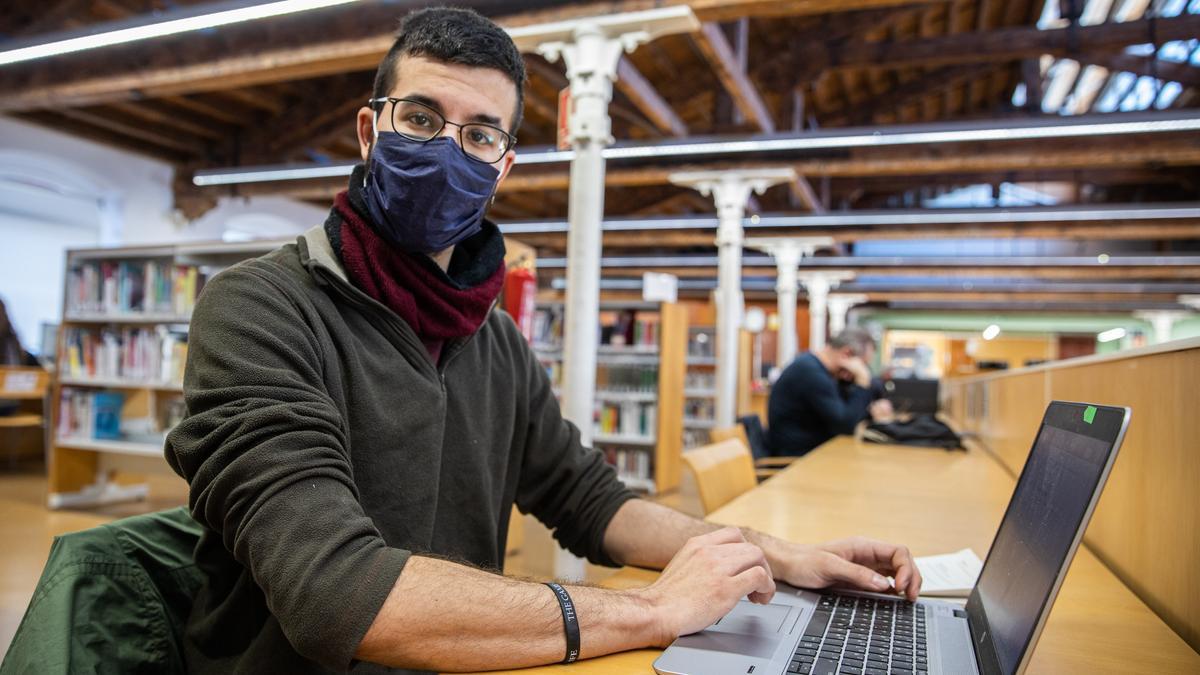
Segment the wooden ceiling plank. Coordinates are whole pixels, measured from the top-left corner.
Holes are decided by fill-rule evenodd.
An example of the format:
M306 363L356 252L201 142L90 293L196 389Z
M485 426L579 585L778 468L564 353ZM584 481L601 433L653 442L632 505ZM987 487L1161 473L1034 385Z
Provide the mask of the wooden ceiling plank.
M177 134L154 131L144 126L110 118L98 112L66 108L55 111L61 116L148 143L152 145L181 151L190 155L202 155L205 151L205 147L195 140L184 138Z
M251 121L224 106L213 105L206 101L188 96L169 96L159 99L170 105L204 115L235 126L248 125Z
M1006 28L985 33L965 33L938 38L886 43L848 43L830 50L831 65L838 67L855 67L870 66L891 68L917 64L949 64L1012 60L1043 55L1066 56L1072 51L1083 52L1116 48L1142 43L1150 33L1149 20L1075 27L1071 39L1067 37L1068 28L1041 30L1035 27ZM1154 30L1161 41L1191 38L1200 33L1200 15L1183 15L1176 17L1154 19Z
M111 103L107 107L127 115L163 125L168 127L172 127L193 135L211 140L222 140L228 137L228 129L205 119L180 111L169 110L151 101L135 103L117 102Z
M641 74L628 57L622 56L618 63L616 85L645 116L662 132L669 135L679 137L688 135L688 128L671 106L645 77Z
M1141 76L1156 77L1167 82L1174 81L1186 87L1200 87L1200 68L1187 63L1172 62L1150 56L1121 53L1101 53L1078 57L1082 63L1102 66L1115 71L1126 71Z
M189 155L176 150L156 145L150 145L140 140L86 123L80 122L51 112L38 111L17 115L17 118L38 124L45 127L120 149L133 152L174 163L182 162Z
M702 25L701 31L693 36L697 48L705 58L741 113L764 133L773 133L776 128L770 112L758 91L745 72L739 68L737 58L720 25L712 21Z

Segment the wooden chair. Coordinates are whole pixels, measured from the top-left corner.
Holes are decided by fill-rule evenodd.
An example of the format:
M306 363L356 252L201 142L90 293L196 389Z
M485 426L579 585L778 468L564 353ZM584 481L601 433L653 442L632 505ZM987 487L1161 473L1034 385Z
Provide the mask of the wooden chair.
M4 435L5 440L0 447L17 448L32 443L28 437L28 431L39 430L37 445L44 452L47 432L46 400L50 374L44 369L37 367L0 366L0 401L17 404L15 408L5 415L0 415L0 434ZM10 460L16 459L10 455Z
M711 442L716 443L730 439L738 439L746 448L751 449L757 479L761 481L774 475L791 464L797 457L782 457L758 456L753 453L754 446L750 442L746 427L747 418L753 418L752 422L758 422L758 415L750 415L742 418L739 424L733 426L716 428L710 431ZM761 422L758 423L761 430Z
M757 485L757 479L751 454L747 446L736 438L729 438L720 442L699 447L682 453L683 461L693 474L704 513L708 514Z

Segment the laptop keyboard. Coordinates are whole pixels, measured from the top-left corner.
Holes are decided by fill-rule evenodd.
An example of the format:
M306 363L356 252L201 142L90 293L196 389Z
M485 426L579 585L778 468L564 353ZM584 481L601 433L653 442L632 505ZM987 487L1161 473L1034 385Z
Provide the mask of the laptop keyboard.
M928 672L928 656L926 640L926 621L921 605L903 601L890 601L839 595L825 594L821 598L786 672L807 675L853 675L924 674Z

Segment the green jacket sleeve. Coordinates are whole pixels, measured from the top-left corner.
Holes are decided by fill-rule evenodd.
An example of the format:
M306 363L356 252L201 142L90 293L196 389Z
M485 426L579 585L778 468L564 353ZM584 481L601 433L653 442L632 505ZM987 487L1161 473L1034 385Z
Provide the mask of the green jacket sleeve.
M614 469L605 462L602 452L582 446L578 427L563 418L548 377L528 345L513 326L512 331L520 341L526 366L524 370L525 384L529 393L529 427L526 431L523 466L518 487L517 504L522 512L531 513L554 532L555 537L567 550L596 564L611 566L618 565L603 548L603 538L609 523L620 506L636 496L618 480Z
M248 569L290 642L300 654L334 670L345 670L410 555L407 551L388 547L360 504L347 453L343 415L327 392L324 375L328 367L315 332L319 323L312 309L293 297L260 262L233 267L216 276L204 289L191 322L184 390L188 416L167 438L166 456L173 469L190 483L190 509L195 520L217 533L236 560Z

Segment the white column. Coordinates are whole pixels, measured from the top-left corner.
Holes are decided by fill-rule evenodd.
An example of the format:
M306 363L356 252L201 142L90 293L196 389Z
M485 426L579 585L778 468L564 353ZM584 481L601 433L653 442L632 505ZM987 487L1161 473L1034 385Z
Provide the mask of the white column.
M1182 310L1148 310L1134 313L1136 317L1151 323L1154 332L1152 344L1159 344L1170 340L1174 323L1190 315L1190 313Z
M612 97L612 87L620 54L662 35L699 29L699 22L687 7L595 17L516 29L509 33L522 52L534 49L552 62L561 57L565 63L570 87L571 109L568 125L569 139L575 154L570 169L568 214L567 277L563 355L562 409L565 418L578 426L584 446L592 445L594 402L599 325L599 289L605 178L604 149L613 143L608 106ZM556 577L572 580L582 579L585 571L583 561L560 548L555 565Z
M779 325L776 366L784 369L794 358L797 352L796 311L798 292L798 267L802 252L796 244L784 244L772 253L777 265L777 278L776 288Z
M867 296L860 294L835 294L828 297L829 321L829 336L836 336L846 328L848 312L851 307L868 301Z
M743 240L743 221L746 204L752 193L760 194L772 185L795 180L794 170L773 168L718 171L680 172L668 176L672 183L693 188L714 199L718 216L718 228L716 242L718 249L717 330L717 353L715 422L718 427L733 426L736 414L738 330L742 322L741 265Z
M818 248L834 246L835 241L830 237L752 237L745 240L746 247L763 251L773 256L777 266L777 281L776 286L779 320L780 325L776 365L781 368L786 367L794 358L798 350L796 328L796 308L799 282L798 266L803 256L811 256Z
M548 57L560 53L565 61L570 88L572 110L569 122L569 138L575 153L570 170L568 214L567 271L563 359L562 406L564 417L579 428L583 445L590 446L593 430L594 393L598 332L600 263L604 206L605 161L601 152L613 142L608 111L617 61L622 53L622 44L609 38L594 24L582 23L573 30L574 42L551 49Z
M808 296L810 319L810 340L809 349L813 351L821 349L826 345L826 328L829 293L839 282L853 277L853 273L820 271L822 272L807 272L800 275Z

